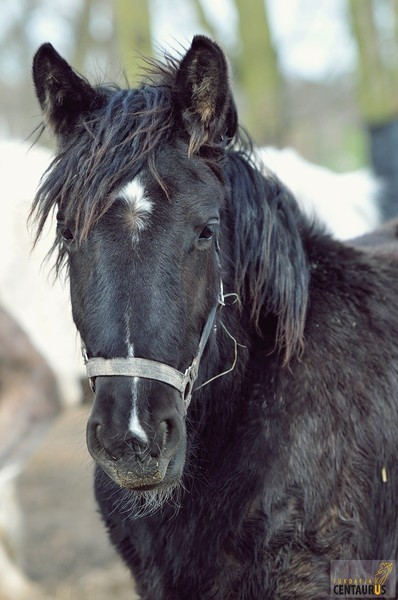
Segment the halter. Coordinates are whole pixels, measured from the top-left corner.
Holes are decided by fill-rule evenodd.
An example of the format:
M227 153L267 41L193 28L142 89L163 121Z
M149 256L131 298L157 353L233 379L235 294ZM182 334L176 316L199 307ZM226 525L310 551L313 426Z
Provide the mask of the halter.
M198 375L201 358L215 323L216 311L224 305L223 283L220 278L220 290L216 304L211 311L204 326L199 343L198 350L191 364L184 373L164 363L148 359L131 357L106 359L101 357L88 358L84 344L82 344L82 352L90 384L93 390L93 378L99 376L115 376L138 377L155 380L168 384L178 390L182 397L185 409L187 410L191 401L193 387Z

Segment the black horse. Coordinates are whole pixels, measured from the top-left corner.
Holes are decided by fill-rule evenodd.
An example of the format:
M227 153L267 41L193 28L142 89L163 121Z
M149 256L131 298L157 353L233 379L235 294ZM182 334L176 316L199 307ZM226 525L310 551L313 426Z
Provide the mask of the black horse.
M87 431L88 447L96 462L95 494L112 541L135 576L140 597L149 600L204 600L329 599L331 559L398 559L398 259L394 253L380 255L338 243L301 214L291 193L275 178L262 176L251 153L237 139L237 116L229 85L226 60L218 45L199 35L180 61L167 56L163 64L152 64L146 81L136 89L92 85L73 71L48 43L38 50L33 65L34 83L45 121L57 138L58 152L39 189L34 205L39 234L52 209L57 210L57 267L68 264L74 320L82 338L95 400Z

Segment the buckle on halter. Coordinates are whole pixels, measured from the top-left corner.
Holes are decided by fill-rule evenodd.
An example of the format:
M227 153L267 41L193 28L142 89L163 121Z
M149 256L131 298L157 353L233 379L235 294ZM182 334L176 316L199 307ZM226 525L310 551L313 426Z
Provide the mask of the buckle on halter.
M185 371L183 379L181 392L185 406L187 409L190 403L192 394L194 390L194 385L196 380L198 376L198 369L199 365L196 356L191 365Z

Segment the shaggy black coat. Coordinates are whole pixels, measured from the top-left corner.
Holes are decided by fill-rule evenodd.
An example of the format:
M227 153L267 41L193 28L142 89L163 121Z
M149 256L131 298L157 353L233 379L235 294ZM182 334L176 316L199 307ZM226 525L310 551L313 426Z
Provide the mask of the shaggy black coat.
M284 367L281 355L274 351L275 316L260 317L261 333L249 327L250 315L225 307L228 328L247 346L234 372L195 395L190 411L190 451L179 509L166 505L161 512L141 520L129 520L114 510L118 487L100 473L96 478L96 495L113 542L134 574L141 598L155 600L242 600L289 599L322 600L330 597L330 561L334 559L398 559L398 466L397 462L398 406L398 255L368 254L337 242L305 224L292 207L290 233L285 212L273 213L287 241L301 231L302 251L309 265L308 308L304 331L305 343L303 353ZM242 176L229 187L233 191L229 207L239 206L239 214L229 214L243 231L242 214L253 214L251 210L242 211ZM275 184L268 181L269 203L275 202ZM236 261L236 253L231 249L231 265ZM204 360L212 361L211 347ZM256 194L245 197L251 203ZM388 475L383 483L382 470ZM232 247L239 245L232 237Z

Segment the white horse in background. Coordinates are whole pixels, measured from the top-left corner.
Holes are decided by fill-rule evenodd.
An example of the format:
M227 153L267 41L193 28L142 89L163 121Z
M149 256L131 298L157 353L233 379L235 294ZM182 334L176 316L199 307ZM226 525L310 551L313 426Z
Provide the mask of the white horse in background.
M365 169L342 173L336 173L324 167L308 162L294 150L290 148L281 150L271 147L262 147L257 150L258 159L264 172L273 171L286 186L293 192L302 208L310 217L314 217L318 222L323 224L334 237L341 240L348 240L369 232L378 226L382 220L378 206L378 197L381 192L381 184Z
M72 321L67 288L58 281L53 286L42 262L51 246L53 235L48 235L32 254L32 236L26 225L32 201L41 176L51 162L50 152L40 148L29 149L29 145L18 142L0 142L0 190L1 194L0 215L1 230L0 243L0 375L1 382L0 399L0 598L6 600L31 600L44 597L42 591L27 578L21 568L21 558L24 534L23 519L19 506L16 482L56 415L59 405L73 405L81 401L80 377L83 373L74 326Z
M36 347L42 354L56 375L63 405L74 405L80 403L82 396L81 379L84 373L78 338L71 314L68 285L55 278L51 273L52 262L46 263L45 258L51 247L55 236L55 226L49 225L43 237L32 252L34 232L27 227L27 221L33 200L42 175L51 162L51 153L44 148L17 141L2 141L0 145L0 189L1 193L0 220L2 227L2 234L0 238L0 302L24 329Z

